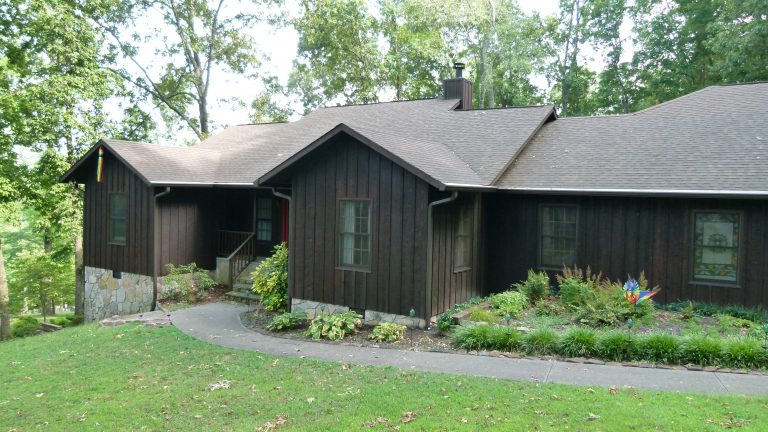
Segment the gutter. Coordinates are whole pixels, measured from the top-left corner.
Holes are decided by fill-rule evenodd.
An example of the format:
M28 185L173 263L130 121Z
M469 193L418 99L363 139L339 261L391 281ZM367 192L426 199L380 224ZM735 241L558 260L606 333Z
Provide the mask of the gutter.
M155 261L157 250L156 252L157 243L155 235L155 225L157 201L160 197L167 195L171 192L171 186L166 186L164 191L154 195L152 210L152 251L153 285L153 297L151 310L153 311L157 310L158 284L158 271L156 267L156 261Z
M427 326L429 325L428 321L431 317L426 315L430 315L432 311L429 310L431 298L432 286L432 282L433 262L432 258L433 252L433 208L437 206L449 203L456 200L458 196L458 191L453 191L449 197L435 201L429 203L428 208L427 260L427 268L425 294L425 320Z
M276 187L270 187L273 194L278 197L284 199L288 201L288 205L289 219L288 217L289 224L288 231L290 237L290 216L293 211L292 206L292 196L277 191ZM292 299L290 295L290 290L289 288L287 299L287 311L290 312ZM288 270L288 286L290 289L292 278L292 272ZM289 263L291 255L289 250Z

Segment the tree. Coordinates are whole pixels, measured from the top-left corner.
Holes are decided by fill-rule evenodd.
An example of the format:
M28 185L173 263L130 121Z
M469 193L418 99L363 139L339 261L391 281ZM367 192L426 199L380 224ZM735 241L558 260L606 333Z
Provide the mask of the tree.
M73 292L71 288L74 283L74 275L71 271L71 253L63 257L48 253L38 248L31 247L21 252L14 261L14 277L12 281L12 286L17 293L17 297L24 297L29 300L30 304L39 308L45 320L47 316L55 313L55 306L65 303L70 303L73 298Z
M714 58L712 69L716 74L731 82L745 82L764 81L768 80L768 3L764 0L725 1L720 14L712 25L712 31L715 35L707 41Z
M261 123L286 122L293 113L291 109L274 101L273 96L278 95L285 96L285 91L280 84L277 77L272 76L262 80L266 88L251 102L251 113L250 118L253 123Z
M104 64L106 68L155 102L169 123L180 121L201 140L210 134L212 121L210 115L211 89L215 73L223 70L245 75L253 72L260 62L254 41L245 30L263 18L258 12L267 2L249 2L255 12L246 13L248 4L226 8L224 0L138 0L128 1L108 0L97 2L78 0L75 4L79 11L108 37L111 55ZM143 56L142 47L156 47L154 56ZM152 22L158 16L164 25L160 27L147 26L145 22ZM120 60L128 63L123 65Z

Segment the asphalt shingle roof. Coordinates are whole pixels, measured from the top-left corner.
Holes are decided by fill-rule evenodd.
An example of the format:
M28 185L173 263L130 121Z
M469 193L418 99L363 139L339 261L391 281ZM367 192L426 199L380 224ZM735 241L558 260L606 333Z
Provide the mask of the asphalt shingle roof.
M596 117L566 118L545 124L497 182L496 186L502 189L535 190L642 192L646 191L715 192L761 192L768 195L768 83L742 85L713 86L633 114Z

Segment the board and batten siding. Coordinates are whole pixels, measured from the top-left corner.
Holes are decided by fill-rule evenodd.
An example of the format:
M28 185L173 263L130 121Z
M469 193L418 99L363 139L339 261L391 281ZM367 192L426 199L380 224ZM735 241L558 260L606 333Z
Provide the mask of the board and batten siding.
M422 318L426 312L427 226L428 184L392 161L346 135L342 134L332 139L297 163L292 172L292 206L290 216L289 292L290 297L369 310L405 315L413 308ZM357 271L338 268L338 235L339 201L344 199L369 199L371 207L371 242L370 271Z
M539 209L541 204L572 204L578 206L577 265L584 268L589 265L595 273L600 272L614 280L626 280L628 274L637 277L643 270L651 285L657 285L663 290L654 298L662 303L684 300L695 300L722 304L759 305L768 306L768 200L659 198L647 197L587 197L496 194L485 200L485 210L488 217L486 267L486 289L491 292L506 290L512 284L525 278L527 269L538 269L539 228ZM738 286L722 286L694 281L692 276L693 232L693 212L700 210L738 211L741 215Z
M152 276L152 253L151 218L153 191L143 180L107 150L104 155L103 180L98 183L96 177L96 157L86 163L85 172L92 173L83 179L84 187L83 256L85 266L137 274ZM109 193L127 193L127 215L126 240L125 245L109 244Z

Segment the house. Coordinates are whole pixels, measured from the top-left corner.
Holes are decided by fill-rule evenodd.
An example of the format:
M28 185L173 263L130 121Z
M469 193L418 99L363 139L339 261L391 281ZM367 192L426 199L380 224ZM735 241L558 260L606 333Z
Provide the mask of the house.
M444 98L322 108L293 123L233 126L188 149L106 140L99 142L62 177L85 185L85 219L86 311L88 319L152 308L165 263L192 262L234 276L279 241L289 241L289 299L292 310L358 310L370 321L407 321L412 312L419 326L456 303L506 288L524 278L529 268L557 271L564 265L589 266L616 280L644 271L650 282L663 288L657 299L662 302L689 299L721 303L768 306L768 83L714 86L633 114L582 118L558 118L553 106L542 106L473 110L471 103L472 83L458 75L444 82ZM100 156L102 180L97 181Z

